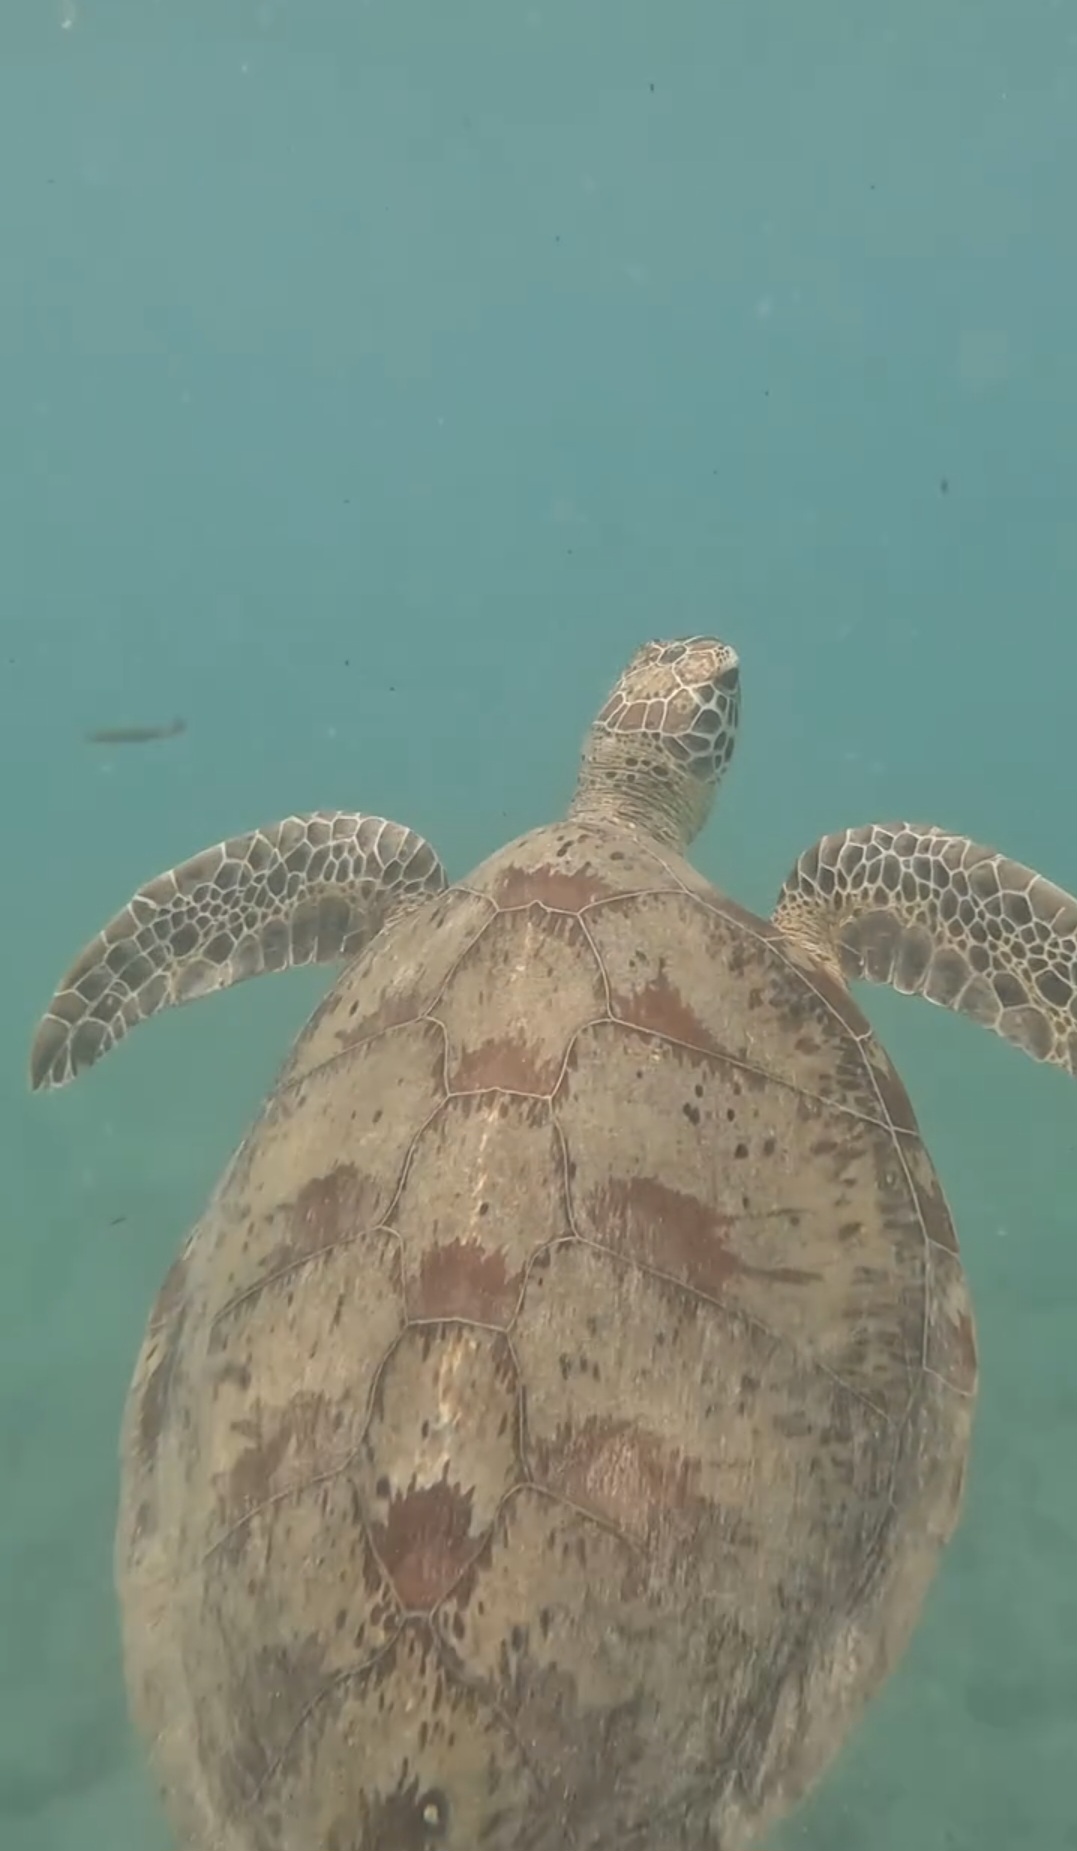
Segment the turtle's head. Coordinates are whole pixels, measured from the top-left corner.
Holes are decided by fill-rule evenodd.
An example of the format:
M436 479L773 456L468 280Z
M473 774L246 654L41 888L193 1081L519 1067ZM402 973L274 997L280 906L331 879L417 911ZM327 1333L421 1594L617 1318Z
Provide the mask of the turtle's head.
M717 784L732 757L739 717L739 664L735 650L715 638L698 637L648 643L638 650L618 680L586 736L571 816L624 823L682 852L706 822Z

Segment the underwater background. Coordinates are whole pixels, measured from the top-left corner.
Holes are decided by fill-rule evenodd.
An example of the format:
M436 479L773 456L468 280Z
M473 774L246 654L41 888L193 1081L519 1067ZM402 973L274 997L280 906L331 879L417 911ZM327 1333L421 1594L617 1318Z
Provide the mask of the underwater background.
M328 977L315 971L253 984L153 1022L68 1092L30 1098L25 1063L32 1028L70 957L142 880L224 835L313 806L379 810L429 833L455 875L568 801L582 730L633 647L649 635L717 631L742 653L742 744L696 861L742 902L766 912L794 856L826 829L898 816L939 822L992 843L1077 890L1077 9L1067 0L911 0L905 7L704 0L4 0L0 13L0 756L4 801L0 984L3 1238L0 1254L0 1838L1 1851L161 1851L168 1840L125 1717L110 1559L121 1403L155 1289ZM873 991L860 997L902 1070L955 1212L978 1311L983 1385L965 1517L909 1654L831 1775L781 1836L785 1851L1058 1851L1077 1846L1077 1092L979 1029L916 1002ZM86 744L89 730L183 717L184 735L136 747Z

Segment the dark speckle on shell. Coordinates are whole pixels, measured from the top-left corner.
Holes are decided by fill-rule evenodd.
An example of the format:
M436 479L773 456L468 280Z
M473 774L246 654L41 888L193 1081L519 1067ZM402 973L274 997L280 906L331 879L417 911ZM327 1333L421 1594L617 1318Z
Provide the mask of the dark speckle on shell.
M536 832L376 940L331 989L290 1054L276 1088L159 1297L129 1398L119 1550L129 1684L180 1841L244 1851L744 1851L809 1787L900 1654L958 1512L977 1371L972 1316L950 1216L901 1082L845 989L790 957L776 930L715 893L685 863L577 823Z

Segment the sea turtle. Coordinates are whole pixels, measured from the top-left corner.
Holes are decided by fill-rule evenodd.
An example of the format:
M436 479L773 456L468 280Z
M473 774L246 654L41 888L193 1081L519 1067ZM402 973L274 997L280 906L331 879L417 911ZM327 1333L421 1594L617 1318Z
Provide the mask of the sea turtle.
M1077 902L1030 870L935 826L873 825L826 836L796 862L769 922L724 897L685 861L734 748L739 662L728 645L702 637L646 645L633 658L591 727L567 816L497 851L463 883L449 886L436 852L414 831L365 814L316 812L220 844L146 885L75 962L33 1042L32 1085L61 1086L161 1009L272 969L345 959L157 1298L127 1404L117 1559L130 1698L184 1851L741 1851L788 1809L824 1769L903 1648L960 1509L977 1374L973 1319L950 1214L901 1081L846 986L853 977L888 983L974 1017L1038 1059L1077 1071Z

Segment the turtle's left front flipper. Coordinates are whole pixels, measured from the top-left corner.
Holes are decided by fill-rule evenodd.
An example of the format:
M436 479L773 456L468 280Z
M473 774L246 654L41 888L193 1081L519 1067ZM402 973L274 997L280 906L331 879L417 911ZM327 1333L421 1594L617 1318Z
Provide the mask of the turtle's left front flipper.
M395 910L443 890L447 881L436 851L417 832L383 818L353 812L324 811L295 816L215 845L147 883L84 949L60 983L33 1039L30 1064L31 1089L61 1087L104 1056L133 1026L162 1011L267 972L347 959L357 954Z
M1077 899L1028 868L962 836L931 826L896 823L870 825L825 836L799 858L781 891L772 919L792 943L849 979L883 983L973 1018L1039 1061L1050 1062L1077 1076Z

